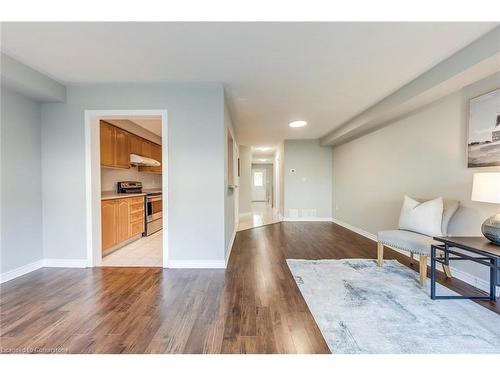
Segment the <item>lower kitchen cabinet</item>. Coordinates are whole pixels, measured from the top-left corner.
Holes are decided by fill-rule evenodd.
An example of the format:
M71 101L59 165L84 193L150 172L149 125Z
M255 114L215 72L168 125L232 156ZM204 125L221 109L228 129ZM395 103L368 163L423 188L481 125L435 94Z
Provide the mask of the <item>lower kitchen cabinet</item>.
M130 238L130 204L128 199L118 199L117 202L117 239L118 243L124 242Z
M117 207L116 200L105 200L101 202L101 221L102 243L102 250L104 255L104 251L116 245L117 243Z
M144 197L123 198L104 200L101 201L101 221L102 243L102 255L104 256L117 249L127 242L130 239L143 233L145 227L144 204Z

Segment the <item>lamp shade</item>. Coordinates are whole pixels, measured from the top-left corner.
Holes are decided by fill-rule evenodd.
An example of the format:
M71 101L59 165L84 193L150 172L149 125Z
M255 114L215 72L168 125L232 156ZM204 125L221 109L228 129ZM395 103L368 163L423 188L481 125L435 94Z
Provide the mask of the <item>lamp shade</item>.
M472 189L471 200L474 201L494 203L500 203L500 173L497 173L475 173L473 176L473 185Z

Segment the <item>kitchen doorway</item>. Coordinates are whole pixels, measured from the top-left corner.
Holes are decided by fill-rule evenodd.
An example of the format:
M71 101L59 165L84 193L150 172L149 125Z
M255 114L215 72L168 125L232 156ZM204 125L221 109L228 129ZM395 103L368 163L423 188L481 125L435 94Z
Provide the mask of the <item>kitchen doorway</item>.
M168 263L168 194L163 198L162 189L168 187L167 167L168 163L167 110L108 110L98 111L85 111L87 224L87 258L88 266L117 266L166 267ZM159 128L155 138L155 131L151 126L155 123Z

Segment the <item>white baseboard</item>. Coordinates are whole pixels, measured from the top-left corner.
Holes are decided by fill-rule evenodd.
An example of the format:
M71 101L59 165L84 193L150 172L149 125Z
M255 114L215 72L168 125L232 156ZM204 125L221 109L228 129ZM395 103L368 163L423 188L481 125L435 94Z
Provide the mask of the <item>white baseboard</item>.
M301 217L297 218L283 217L282 221L293 222L330 222L334 219L331 218L313 217Z
M0 274L0 283L3 283L24 275L28 273L32 272L43 267L44 265L44 260L42 259L28 264Z
M57 268L61 267L68 268L87 268L87 259L42 259L37 261L17 268L6 272L0 275L0 283L3 283L39 269L45 267L52 267Z
M376 242L377 241L377 237L376 235L349 224L334 218L332 218L332 222L352 231Z
M225 268L227 268L227 266L231 253L235 238L236 234L236 231L234 231L231 238L230 242L228 246L228 248L226 252L225 263Z
M483 279L470 274L454 267L450 266L450 270L453 277L458 279L466 283L479 289L484 291L489 292L489 281ZM360 228L354 226L334 218L332 218L332 222L363 236L367 238L376 242L377 240L377 236ZM408 255L408 252L389 246L383 245L404 255ZM497 296L500 296L500 291L497 287ZM430 258L427 263L430 265Z
M87 259L44 259L44 267L65 268L86 268L88 264L87 263Z
M225 260L169 260L167 263L167 268L176 269L225 269Z

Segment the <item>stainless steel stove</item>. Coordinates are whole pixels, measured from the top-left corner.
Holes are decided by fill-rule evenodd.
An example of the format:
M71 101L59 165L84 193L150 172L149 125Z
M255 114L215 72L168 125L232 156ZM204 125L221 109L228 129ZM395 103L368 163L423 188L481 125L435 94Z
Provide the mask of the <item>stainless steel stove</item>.
M145 235L148 236L162 229L162 225L163 221L162 216L162 189L154 190L149 190L143 191L142 183L138 181L124 181L122 182L118 182L117 187L117 192L125 194L130 193L146 193L145 205L146 227Z
M162 225L163 221L162 216L162 191L156 191L154 192L147 192L146 199L146 237L162 229Z

